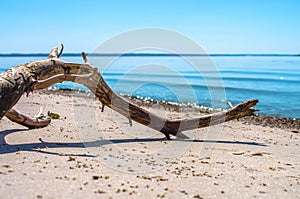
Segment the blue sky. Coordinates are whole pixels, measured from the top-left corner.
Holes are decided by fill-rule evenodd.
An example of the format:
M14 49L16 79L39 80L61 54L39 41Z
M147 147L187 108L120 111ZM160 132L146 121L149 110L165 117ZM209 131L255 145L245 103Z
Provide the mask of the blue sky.
M0 53L19 52L48 52L52 46L64 43L66 52L73 52L90 51L102 42L117 34L129 30L146 27L155 27L175 30L191 38L201 45L209 53L300 53L300 0L188 0L184 1L158 0L132 0L114 1L88 0L84 1L68 0L63 1L51 0L28 0L22 1L10 0L1 2L0 13L1 20L0 43Z

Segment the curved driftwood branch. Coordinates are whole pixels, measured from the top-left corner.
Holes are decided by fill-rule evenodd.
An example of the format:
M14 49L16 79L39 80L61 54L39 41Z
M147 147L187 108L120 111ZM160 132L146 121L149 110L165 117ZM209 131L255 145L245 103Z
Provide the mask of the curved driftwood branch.
M32 118L23 114L12 108L7 112L5 116L10 120L17 123L27 127L30 129L40 128L48 126L50 124L51 120L50 118L46 118L42 117Z
M58 48L54 46L48 58L43 60L32 62L12 68L0 75L0 119L5 116L14 121L30 128L46 126L44 121L35 121L44 123L40 125L24 123L20 120L14 118L24 118L24 115L15 112L12 108L19 100L23 93L28 93L34 90L46 88L56 83L67 81L75 82L82 84L91 90L103 105L108 107L116 111L129 119L129 121L133 120L139 123L161 132L170 140L170 135L176 136L177 133L182 131L206 127L242 117L253 115L255 111L252 107L258 103L258 100L253 99L241 103L236 106L224 111L195 118L186 120L169 120L140 107L116 93L110 88L96 68L89 64L85 54L81 53L84 60L84 64L66 62L59 59L62 52L58 53Z

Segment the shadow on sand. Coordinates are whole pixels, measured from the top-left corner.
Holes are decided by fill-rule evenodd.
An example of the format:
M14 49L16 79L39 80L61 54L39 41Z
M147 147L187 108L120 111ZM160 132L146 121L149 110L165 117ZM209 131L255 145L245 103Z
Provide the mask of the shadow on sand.
M12 129L8 130L0 131L0 154L14 153L20 151L29 151L50 154L54 155L67 156L78 156L91 157L95 157L95 156L83 154L70 154L50 152L39 150L45 148L81 148L94 147L98 147L111 144L131 143L150 142L160 142L162 141L171 142L175 140L167 140L164 138L154 138L132 139L120 139L102 140L87 142L78 142L74 143L70 142L44 142L41 138L39 143L14 144L8 144L5 140L5 136L14 133L22 131L26 131L29 129ZM185 142L207 143L226 144L231 144L246 145L266 147L266 145L262 143L252 142L228 141L220 140L202 140L180 139L176 139L176 141Z

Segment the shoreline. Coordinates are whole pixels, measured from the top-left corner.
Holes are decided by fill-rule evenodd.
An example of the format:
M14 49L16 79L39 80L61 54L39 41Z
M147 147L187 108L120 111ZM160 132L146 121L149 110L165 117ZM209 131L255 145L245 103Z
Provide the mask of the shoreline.
M265 126L273 128L278 128L292 131L296 133L300 133L299 128L300 130L300 119L296 118L289 118L277 116L257 114L253 115L255 116L250 116L239 119L243 124L252 125L258 125ZM134 97L126 95L121 95L125 98L132 101L138 105L144 107L148 108L156 104L164 107L166 111L171 111L179 112L183 108L187 111L198 112L202 115L218 112L225 109L217 108L216 109L209 107L201 106L193 104L181 104L170 102L152 100L148 98L142 98ZM87 97L94 98L94 96L91 92L87 91L76 90L70 89L44 89L46 90L38 91L47 94L57 94L67 96L72 95L78 97Z

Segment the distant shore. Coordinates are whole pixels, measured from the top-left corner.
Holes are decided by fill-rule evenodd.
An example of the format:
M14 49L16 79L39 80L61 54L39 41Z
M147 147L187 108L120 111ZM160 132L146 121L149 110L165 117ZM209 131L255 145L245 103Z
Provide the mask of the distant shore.
M87 53L86 52L87 56L96 57L115 56L136 57L145 57L150 56L148 57L158 56L156 57L165 56L169 57L176 56L201 56L222 57L227 57L225 56L232 57L237 57L252 56L257 57L261 56L264 57L277 56L282 57L286 56L291 57L300 56L300 54L276 54L272 53L268 54L250 54L252 53L244 54L237 53L235 54L225 54L221 53L209 54L205 54L185 53L178 54L160 53L123 53L125 54L117 53ZM48 53L0 53L0 57L46 57L50 54ZM65 53L61 56L64 57L82 57L81 53Z

